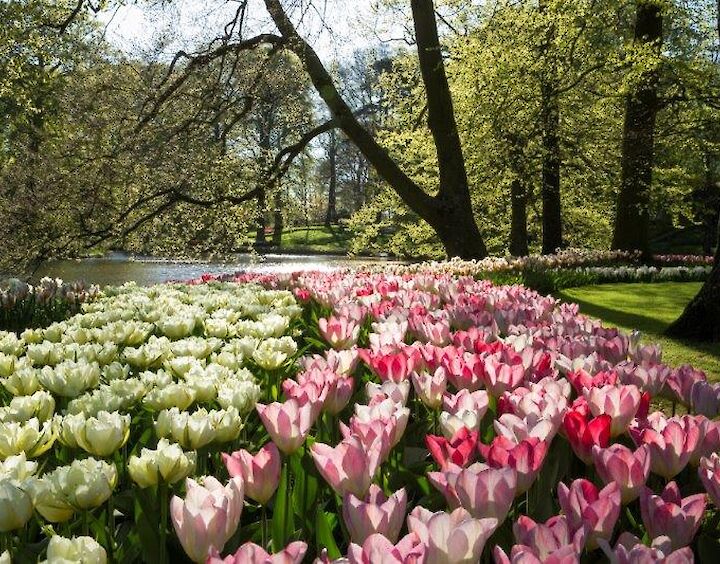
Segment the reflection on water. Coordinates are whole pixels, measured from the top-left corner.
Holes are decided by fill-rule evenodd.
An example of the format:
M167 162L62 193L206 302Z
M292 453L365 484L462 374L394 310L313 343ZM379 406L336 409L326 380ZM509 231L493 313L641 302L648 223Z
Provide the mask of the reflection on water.
M82 279L89 283L104 285L117 285L130 281L134 281L141 285L149 285L174 280L185 280L198 277L205 273L218 274L231 273L241 270L266 273L305 270L332 270L345 267L356 267L365 264L389 264L388 260L367 258L355 259L340 256L267 254L261 257L254 255L239 255L229 262L197 262L156 259L149 257L131 257L122 253L114 253L106 257L77 260L61 260L47 262L38 270L34 278L38 279L44 276L58 277L68 281Z

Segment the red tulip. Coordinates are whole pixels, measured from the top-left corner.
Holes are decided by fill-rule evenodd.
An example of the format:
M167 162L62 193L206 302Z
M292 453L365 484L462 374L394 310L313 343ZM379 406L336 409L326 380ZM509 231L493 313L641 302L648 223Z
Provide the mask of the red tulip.
M517 483L516 496L524 493L530 488L541 468L548 450L548 444L534 437L528 438L516 443L504 437L496 437L490 445L479 444L478 449L489 465L496 468L509 467L517 471Z
M592 450L593 446L598 446L603 448L608 446L610 439L611 417L607 415L601 415L595 418L590 421L578 411L569 411L565 416L563 423L563 428L570 444L576 455L587 464L592 463Z
M475 458L475 450L478 443L478 433L462 428L450 441L443 436L428 435L424 438L428 449L436 462L440 466L442 470L446 469L448 463L452 463L462 467L466 466Z

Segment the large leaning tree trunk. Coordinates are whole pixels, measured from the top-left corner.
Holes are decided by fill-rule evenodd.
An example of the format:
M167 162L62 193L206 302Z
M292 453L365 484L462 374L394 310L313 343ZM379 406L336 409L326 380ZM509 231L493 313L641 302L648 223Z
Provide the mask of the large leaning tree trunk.
M651 65L649 70L641 74L639 85L635 91L628 94L625 103L625 116L623 132L621 172L621 184L617 202L615 225L612 245L614 249L633 251L640 250L646 259L650 254L649 231L650 192L654 159L654 144L656 117L659 108L658 95L658 74L655 65ZM634 40L635 44L650 48L658 56L660 51L663 35L663 24L662 5L656 0L637 0Z
M324 224L328 227L337 223L337 157L338 149L337 136L334 129L329 133L328 153L329 175L328 202Z
M541 55L544 61L540 87L541 91L541 105L540 109L542 130L542 177L541 182L542 216L542 251L546 254L555 253L562 245L562 210L560 185L561 179L560 130L560 112L558 92L557 67L551 53L557 30L551 18L546 29L545 39L541 45ZM544 15L547 11L547 0L539 0L539 11Z
M692 339L702 341L720 341L720 237L719 235L715 256L714 266L708 279L699 292L686 308L681 316L667 328L666 333L669 337ZM720 235L720 224L717 231Z
M331 77L314 50L299 34L284 9L281 0L264 0L267 9L281 35L302 62L314 86L342 130L364 155L378 173L412 210L435 230L448 256L458 256L464 258L481 258L487 255L486 248L474 217L464 159L441 49L433 0L412 0L411 4L421 73L426 90L428 125L434 141L438 158L439 180L435 196L426 192L406 174L356 117L335 86Z

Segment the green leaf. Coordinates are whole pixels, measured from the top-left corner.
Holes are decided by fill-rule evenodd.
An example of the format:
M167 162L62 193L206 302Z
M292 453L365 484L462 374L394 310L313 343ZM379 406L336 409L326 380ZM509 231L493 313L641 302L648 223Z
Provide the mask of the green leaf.
M328 557L333 560L341 557L341 553L335 540L333 532L335 525L330 523L334 520L334 515L329 515L319 507L316 513L316 521L315 525L316 535L316 543L318 550L327 549Z
M155 497L151 493L151 488L144 489L136 489L135 506L135 521L141 545L144 561L150 563L155 563L160 561L160 537L158 525L160 521L160 516L156 509Z
M276 493L275 502L272 520L272 533L273 547L276 552L284 549L295 530L294 521L294 512L290 504L291 500L290 491L288 463L284 463L278 489Z

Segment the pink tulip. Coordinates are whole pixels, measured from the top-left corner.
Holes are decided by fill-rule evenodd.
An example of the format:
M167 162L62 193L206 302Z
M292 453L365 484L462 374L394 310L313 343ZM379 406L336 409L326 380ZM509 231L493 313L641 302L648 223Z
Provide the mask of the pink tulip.
M452 414L456 414L460 411L472 411L476 413L479 420L482 420L489 406L489 398L486 390L478 390L471 392L466 389L462 389L454 395L447 393L443 396L443 410Z
M433 513L419 506L408 515L408 530L418 535L427 548L427 564L476 564L480 559L485 543L498 526L498 521L494 519L475 519L463 508L456 509L451 513L442 512Z
M440 429L443 435L450 441L462 428L475 432L479 431L481 422L475 411L461 410L453 414L443 411L440 415L438 421Z
M425 372L412 372L412 381L417 395L425 405L432 409L437 409L441 405L444 393L447 387L447 375L444 368L440 367L432 374Z
M303 405L296 399L290 399L283 403L276 402L268 405L256 404L256 408L263 423L273 441L283 453L290 455L302 446L313 423L313 407L309 402Z
M709 382L701 380L694 383L691 389L691 405L694 412L705 416L709 418L715 418L720 412L720 385L708 383Z
M601 388L594 387L584 391L584 395L592 414L596 417L603 414L609 415L612 419L611 428L611 436L616 437L624 433L635 416L640 406L641 393L637 386L631 385L614 386L608 385Z
M572 545L565 546L550 554L542 558L533 548L523 545L514 545L511 550L510 558L499 545L495 545L493 553L496 564L580 564L580 558Z
M362 421L355 417L351 417L349 427L340 421L339 426L343 438L348 439L353 436L359 439L365 449L369 452L374 449L378 450L380 462L384 462L388 457L393 447L393 440L397 423L394 417L387 421L378 419L367 422Z
M711 500L716 507L720 507L720 456L716 453L712 453L709 458L704 457L700 460L699 475L707 493L709 494Z
M621 502L620 487L615 483L611 483L601 490L586 479L577 479L568 487L562 482L558 484L558 500L571 528L575 532L583 528L587 531L586 546L591 550L597 547L599 539L609 540L620 514Z
M484 364L484 380L486 388L491 395L496 398L500 397L504 393L514 389L520 385L523 381L525 376L525 369L522 363L508 364L501 362L497 356L493 355L486 357Z
M406 405L408 400L411 385L409 381L405 381L398 383L387 381L380 385L370 381L366 385L366 392L371 406L382 402L387 399L391 399L396 404Z
M223 453L221 455L231 477L242 477L245 489L245 495L265 506L274 494L279 484L281 467L281 459L279 451L275 444L270 441L254 456L247 451L242 449L231 454Z
M406 429L410 413L409 409L388 399L378 403L368 406L355 404L355 418L361 422L371 422L377 420L381 421L387 425L393 427L392 446L397 445L401 439Z
M354 379L334 372L331 370L328 369L324 370L313 370L297 374L297 380L300 385L311 383L318 388L325 390L325 398L323 406L324 411L333 415L339 414L346 406L349 402L354 390ZM282 386L285 387L285 381Z
M601 541L601 547L611 562L619 564L692 564L694 560L692 549L687 547L672 551L670 538L662 536L654 539L651 546L644 545L632 534L624 532L620 536L613 551L607 541Z
M692 400L691 401L692 388L695 382L707 380L704 372L696 370L692 367L688 365L684 365L671 372L666 379L663 391L663 395L672 401L676 401L688 407L691 406Z
M643 522L651 539L667 535L671 540L671 546L673 550L689 545L695 536L700 525L706 506L705 494L697 494L682 498L678 487L675 482L670 482L660 495L656 495L648 488L644 488L640 496L640 505Z
M404 522L407 502L407 495L404 489L399 490L388 498L378 486L374 484L370 486L368 495L362 500L350 493L346 494L343 501L342 512L344 520L353 542L363 544L367 538L374 534L379 533L392 542L396 542Z
M303 560L305 554L307 550L307 544L301 541L297 541L289 544L283 551L273 554L269 554L261 547L251 542L247 542L241 546L235 553L222 559L222 558L217 550L207 559L206 564L300 564Z
M647 391L653 397L659 394L667 378L671 372L671 368L663 364L653 363L648 363L636 364L633 362L625 361L615 367L623 384L634 384L643 391Z
M489 465L496 468L509 467L515 470L517 474L517 483L516 496L528 491L538 474L541 468L548 450L548 444L536 438L529 438L517 443L503 437L496 437L490 445L479 444L478 449Z
M332 316L329 318L319 318L318 324L321 334L330 345L335 349L348 349L357 343L360 331L360 326L354 321L345 317L338 317Z
M625 505L637 499L648 478L650 470L650 454L648 445L641 446L635 452L624 446L617 443L605 448L594 446L592 452L596 470L599 476L605 484L616 483L620 486L622 503Z
M464 352L453 347L449 346L444 349L446 353L442 361L442 365L446 370L450 381L458 390L465 389L471 392L479 390L483 385L484 366L481 357L478 355Z
M537 557L540 562L546 562L550 560L558 561L559 557L566 558L577 558L581 555L585 542L585 530L581 528L574 533L567 521L567 517L563 515L551 517L545 524L537 523L527 516L521 515L513 526L513 530L516 542L520 545L532 549L533 555ZM573 549L567 552L565 548Z
M314 355L300 359L300 363L304 370L310 372L316 370L322 371L327 370L331 371L343 376L348 376L353 373L359 360L358 350L354 347L351 349L337 351L331 348L325 352L324 356L318 355Z
M691 456L690 461L692 465L696 466L700 463L700 459L705 456L709 457L712 453L720 451L720 421L716 421L710 420L703 416L694 416L700 428L700 439L697 447Z
M301 407L307 404L311 405L311 412L313 421L317 419L323 409L328 393L328 388L324 381L308 380L301 384L291 379L285 379L281 386L287 399L296 399Z
M379 444L368 450L357 437L353 436L342 441L335 448L322 443L314 443L310 449L313 459L320 473L328 483L339 495L343 496L347 493L353 493L356 497L364 499L368 491L379 464Z
M667 419L658 411L649 416L644 425L631 428L631 436L637 445L648 444L650 451L652 472L670 480L684 469L698 446L700 438L700 426L692 416L674 417Z
M476 448L478 440L478 433L469 431L463 428L450 440L440 436L428 435L424 438L428 448L435 461L444 470L449 462L462 467L467 466L474 458Z
M502 436L516 443L531 437L537 438L542 441L551 442L555 434L556 429L552 421L531 415L525 418L521 418L514 414L505 413L492 423L498 436Z
M455 509L462 506L475 518L496 518L500 524L507 515L514 499L517 482L516 472L509 468L492 468L482 463L475 463L465 469L449 462L447 469L442 472L428 472L428 478L431 484L442 493L451 509Z
M176 496L172 498L170 505L170 513L175 531L187 555L195 562L205 562L211 550L221 551L226 543L235 532L238 526L243 506L243 480L239 477L231 478L225 487L213 477L206 477L201 485L191 478L186 479L187 492L184 500Z
M348 551L348 563L353 564L424 564L426 548L417 534L411 532L395 545L381 534L374 534L368 537L361 546L351 542Z

